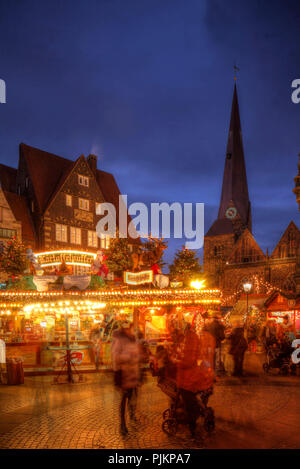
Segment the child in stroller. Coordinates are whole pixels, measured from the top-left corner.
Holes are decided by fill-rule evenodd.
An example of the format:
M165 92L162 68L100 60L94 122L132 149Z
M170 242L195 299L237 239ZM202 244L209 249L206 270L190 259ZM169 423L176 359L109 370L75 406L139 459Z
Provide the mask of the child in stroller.
M195 332L188 329L185 334L182 344L180 344L181 352L169 355L162 368L158 373L158 385L163 392L170 398L170 407L163 412L163 419L162 428L164 432L172 435L176 434L179 424L188 424L193 438L195 434L197 420L201 415L204 419L204 427L207 432L213 431L215 425L215 421L213 409L207 405L209 398L213 392L214 375L212 367L207 359L200 360L201 341ZM212 336L209 334L211 343ZM208 333L204 333L206 338Z
M291 357L293 350L291 346L290 341L285 338L284 339L273 341L273 343L268 344L266 348L267 356L267 361L263 364L263 368L266 373L270 373L272 369L273 370L278 370L279 374L283 375L287 375L294 372L294 366L291 360Z

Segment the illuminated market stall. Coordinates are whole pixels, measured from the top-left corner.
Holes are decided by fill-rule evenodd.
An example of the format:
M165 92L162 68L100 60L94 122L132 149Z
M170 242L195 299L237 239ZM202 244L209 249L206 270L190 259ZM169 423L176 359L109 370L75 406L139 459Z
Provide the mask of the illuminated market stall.
M278 291L274 291L265 302L265 307L267 314L267 318L274 320L278 324L283 321L284 316L288 315L290 320L293 325L295 334L298 338L300 335L300 296L295 297L295 295L289 295Z
M28 291L0 292L0 301L1 321L0 336L7 344L7 356L24 357L24 367L54 368L59 361L63 352L52 351L50 347L57 347L66 345L65 325L65 316L68 322L70 344L74 349L79 348L76 356L77 362L88 365L94 362L93 352L91 347L90 334L93 327L98 326L103 329L103 342L102 361L105 366L110 366L110 347L112 331L118 326L120 319L127 318L133 321L136 328L142 330L146 335L147 339L155 343L160 339L166 338L170 332L170 324L174 324L174 319L178 322L191 321L195 315L204 310L218 308L220 301L220 290L191 289L161 290L141 288L137 289L103 289L99 291L52 291L48 292Z

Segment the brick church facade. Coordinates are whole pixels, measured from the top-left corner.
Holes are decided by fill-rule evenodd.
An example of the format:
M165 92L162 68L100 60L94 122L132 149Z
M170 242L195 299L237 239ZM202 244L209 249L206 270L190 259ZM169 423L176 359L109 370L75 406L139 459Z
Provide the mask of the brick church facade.
M235 84L233 98L222 188L220 204L217 218L207 232L204 241L204 270L208 285L218 287L222 289L225 301L228 306L233 305L242 291L242 286L246 281L253 283L252 293L267 294L273 286L288 293L300 293L299 288L300 254L300 232L295 223L291 221L271 254L263 252L252 234L251 205L249 197L238 101L237 89Z

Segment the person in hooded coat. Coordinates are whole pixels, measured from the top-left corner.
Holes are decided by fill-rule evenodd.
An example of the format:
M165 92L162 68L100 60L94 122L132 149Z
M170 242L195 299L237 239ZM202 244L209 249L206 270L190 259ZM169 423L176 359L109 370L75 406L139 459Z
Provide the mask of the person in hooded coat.
M133 333L133 324L124 322L120 329L119 329L113 333L113 337L111 350L115 384L121 391L122 395L120 409L120 430L122 435L128 433L125 416L126 406L128 403L130 419L135 420L135 413L134 398L137 394L136 390L139 384L140 376L139 364L140 358L139 354L140 349Z

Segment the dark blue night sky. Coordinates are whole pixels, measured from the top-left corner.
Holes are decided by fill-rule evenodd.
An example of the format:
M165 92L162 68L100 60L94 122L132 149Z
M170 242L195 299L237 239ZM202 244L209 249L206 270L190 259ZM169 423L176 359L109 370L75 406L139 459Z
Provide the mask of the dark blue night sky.
M253 219L253 233L262 248L272 250L292 218L299 226L299 216L292 188L297 169L297 156L300 151L300 104L296 105L291 102L291 81L300 77L300 9L297 1L177 0L38 0L0 0L0 77L7 82L7 104L0 104L0 161L16 167L18 159L18 143L23 142L71 159L92 152L99 155L99 167L114 174L122 193L128 193L130 201L202 202L206 204L206 231L217 215L223 172L233 89L233 62L239 66L238 89L244 146ZM171 241L166 260L170 261L175 250L183 241Z

